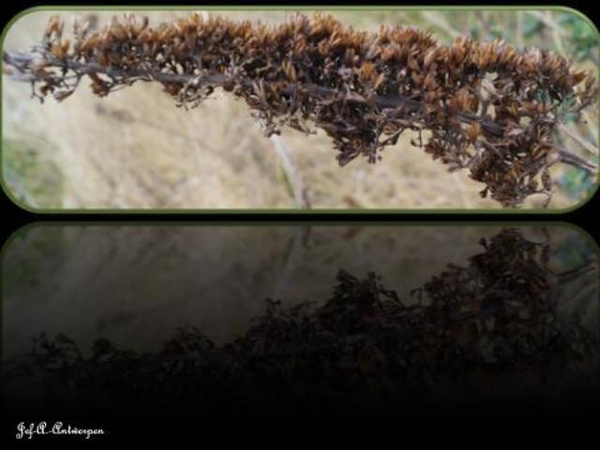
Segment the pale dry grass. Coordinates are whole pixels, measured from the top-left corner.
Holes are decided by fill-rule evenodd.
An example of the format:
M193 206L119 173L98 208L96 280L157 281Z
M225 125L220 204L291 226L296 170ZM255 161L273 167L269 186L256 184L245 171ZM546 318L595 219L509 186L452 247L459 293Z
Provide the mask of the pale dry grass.
M341 169L337 164L331 140L322 132L310 136L288 129L284 130L278 149L272 139L265 138L260 126L244 103L218 92L193 111L180 110L158 85L139 83L100 100L82 85L75 94L60 104L49 98L43 106L30 98L30 87L4 78L3 82L3 136L32 146L59 166L64 180L63 195L55 202L64 208L135 209L298 208L303 204L298 197L298 183L305 189L306 199L312 208L345 209L369 208L416 209L462 208L499 209L495 201L481 198L478 193L484 186L469 179L467 171L449 173L443 165L410 144L411 135L406 132L395 147L386 149L381 164L369 165L362 158ZM381 24L401 24L418 26L431 31L444 43L449 43L454 35L469 32L467 28L459 28L447 11L402 12L366 11L331 11L339 19L360 29L377 30ZM21 18L8 30L4 43L5 50L25 50L39 41L47 19L54 11L33 12ZM293 11L210 11L237 19L249 19L277 23L291 15ZM189 14L191 10L143 11L153 25ZM558 189L551 203L550 208L566 208L579 202ZM508 34L513 34L523 13L505 11ZM61 11L63 18L84 18L90 11L76 13ZM117 12L94 12L102 24ZM525 206L538 206L543 199L531 198ZM590 118L594 124L598 116L594 110ZM555 176L563 169L555 168Z

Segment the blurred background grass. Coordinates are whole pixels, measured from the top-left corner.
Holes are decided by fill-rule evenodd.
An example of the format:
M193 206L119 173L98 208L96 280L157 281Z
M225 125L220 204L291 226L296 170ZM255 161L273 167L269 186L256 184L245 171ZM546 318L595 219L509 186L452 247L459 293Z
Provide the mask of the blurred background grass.
M244 103L218 92L193 111L179 109L159 85L140 83L101 99L93 96L84 84L62 105L50 98L43 105L30 98L30 86L4 77L2 83L2 173L5 186L13 197L30 208L134 208L138 209L225 208L300 208L303 204L302 189L312 208L345 209L377 208L410 209L424 208L497 209L501 206L491 199L481 199L478 193L484 186L470 179L466 170L449 174L445 166L410 144L411 133L405 133L396 146L385 149L382 162L372 166L360 158L342 169L338 166L331 140L321 131L311 137L286 128L279 139L268 139ZM488 10L471 8L467 10L363 9L326 11L359 30L376 31L382 24L411 26L431 31L442 44L450 44L457 35L467 35L480 40L505 39L520 48L532 45L553 50L571 59L579 68L597 70L599 60L598 33L582 17L567 10ZM557 184L550 208L568 208L590 197L595 188L595 178L559 164L551 170ZM6 32L3 47L4 51L26 51L40 40L48 18L58 11L36 11L19 18ZM295 11L269 10L210 10L197 12L278 24ZM578 125L572 117L567 123L572 134L598 147L598 108L588 110ZM97 17L99 25L124 11L60 10L59 14L70 24L71 18ZM135 11L150 18L151 25L189 15L193 10ZM589 153L570 136L560 136L560 146L587 158L599 158ZM532 195L523 207L539 207L544 199Z

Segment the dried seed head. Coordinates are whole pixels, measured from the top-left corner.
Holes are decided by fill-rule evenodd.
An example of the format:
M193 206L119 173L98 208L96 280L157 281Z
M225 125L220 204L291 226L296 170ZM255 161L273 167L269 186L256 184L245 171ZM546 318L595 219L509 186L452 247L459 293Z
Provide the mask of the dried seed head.
M282 123L298 128L306 121L313 121L332 138L342 166L360 155L375 163L379 151L387 145L393 145L400 129L411 128L420 133L413 143L454 169L468 167L472 178L485 184L484 192L505 205L515 205L531 194L545 167L560 160L550 144L560 107L567 100L573 100L573 110L586 107L596 101L598 89L592 75L573 69L566 58L534 47L520 52L506 42L476 43L462 36L449 46L440 45L429 34L409 28L383 27L376 33L358 32L325 15L309 17L297 13L289 22L276 26L231 21L221 17L193 15L151 28L147 19L131 15L115 18L100 31L75 27L73 47L62 36L63 25L58 17L50 18L44 36L48 66L32 65L29 70L42 86L37 90L43 95L55 92L58 99L65 98L78 67L97 63L105 80L91 73L93 91L102 96L132 81L132 74L149 74L183 105L195 105L217 86L245 100L264 123L268 135L277 132ZM72 61L68 75L60 77L66 61ZM381 134L393 137L381 140ZM573 87L583 83L578 92ZM473 146L477 153L471 157Z
M472 143L476 142L479 137L481 134L481 127L479 123L479 122L474 121L468 126L467 130L467 134L469 139Z
M62 36L64 28L64 23L59 16L52 16L49 20L44 33L44 38L48 40L54 37L59 38Z

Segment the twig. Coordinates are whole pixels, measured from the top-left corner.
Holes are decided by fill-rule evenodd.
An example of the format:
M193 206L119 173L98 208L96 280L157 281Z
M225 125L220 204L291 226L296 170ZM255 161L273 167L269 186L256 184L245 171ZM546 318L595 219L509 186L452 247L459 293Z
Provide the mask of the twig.
M65 68L81 74L103 74L111 78L126 78L130 84L139 81L157 81L161 83L177 83L186 84L193 80L199 85L206 85L223 86L232 82L230 76L219 74L214 74L201 76L190 74L177 74L158 72L151 73L143 69L124 71L114 67L104 66L94 62L81 63L70 59L63 61L53 58L48 58L48 62L58 68ZM423 104L418 100L408 98L398 94L392 97L388 96L373 95L371 99L380 109L403 107L403 113L417 112ZM503 136L504 128L491 120L480 117L475 114L464 112L460 112L456 114L461 122L470 123L478 120L484 130L496 136ZM9 53L5 52L3 58L5 62L22 72L26 72L29 67L34 64L34 58L30 55L19 53ZM309 83L304 83L301 88L308 93L325 96L337 93L336 89L324 87ZM34 74L16 73L11 76L14 80L27 82L39 80ZM291 94L299 90L298 85L290 83L288 87L282 90L283 93ZM356 94L352 99L346 100L360 103L367 103L368 99ZM237 81L245 88L253 89L253 81L248 80ZM262 80L266 89L270 86L270 82Z
M285 145L281 137L276 135L271 136L274 147L282 162L287 178L292 185L296 202L299 208L304 209L310 209L310 203L308 200L307 192L301 177L290 155L289 149Z
M537 11L528 11L528 14L534 17L548 27L552 29L552 33L551 33L554 44L557 50L558 51L563 54L565 53L565 49L561 39L563 38L564 34L564 30L553 20L550 12L544 13Z
M193 80L199 85L223 86L232 82L232 76L220 74L202 75L165 73L161 72L149 72L143 68L125 71L115 67L101 65L95 62L88 62L82 63L69 59L63 61L56 58L48 57L47 62L56 67L74 71L80 74L103 74L112 79L125 78L131 84L137 81L157 81L161 83L177 83L186 84ZM373 95L368 99L357 94L346 100L361 103L373 102L379 109L390 108L401 108L403 115L418 111L422 106L421 101L400 95L390 96ZM4 52L3 57L4 62L19 71L10 75L14 79L21 81L33 81L37 79L35 75L30 73L30 68L36 61L34 57L28 54ZM463 123L479 122L483 130L495 136L501 136L505 135L505 129L501 125L486 117L481 117L476 114L467 112L460 112L455 115ZM560 162L576 167L592 174L598 171L598 165L564 150L559 150ZM336 93L335 89L308 83L301 85L291 83L281 92L289 94L293 94L301 89L305 92L313 95L326 97ZM559 122L559 128L590 152L597 156L599 150L575 135L568 128ZM274 140L275 146L281 157L286 171L291 175L295 172L289 159L281 149L281 141ZM299 205L304 208L309 207L305 192L295 192L295 196ZM253 80L242 79L236 81L244 88L253 89ZM263 80L265 88L269 87L270 83Z
M560 162L570 165L585 171L592 175L594 175L598 170L598 165L590 161L584 159L576 155L571 153L564 150L558 150Z
M539 51L520 51L504 41L478 43L468 39L460 39L450 46L440 45L422 30L394 31L394 39L415 41L414 57L406 60L399 48L388 48L390 30L358 35L331 17L297 18L312 37L319 30L326 30L330 41L309 39L294 44L294 57L285 56L277 49L290 47L289 33L297 33L296 24L286 24L280 31L251 27L246 30L226 18L202 23L196 15L162 29L145 31L148 21L138 25L135 16L128 16L121 25L116 18L103 32L78 41L71 52L69 42L62 40L63 24L57 16L50 20L43 42L31 50L34 55L4 54L4 60L20 73L14 77L31 83L32 97L42 99L51 93L59 102L71 95L85 74L92 78L92 92L102 97L138 81L156 81L164 85L165 91L178 100L177 106L194 107L218 87L242 98L264 123L267 137L277 132L284 123L310 133L298 120L311 121L333 138L339 165L344 165L361 155L375 164L383 147L394 144L403 128L418 131L419 139L410 141L452 169L465 167L464 160L470 160L472 148L487 142L486 151L468 166L473 179L486 185L483 196L487 194L507 207L518 206L528 196L540 192L531 181L541 173L544 189L548 191L552 181L545 169L555 162L563 162L589 172L597 171L597 164L562 150L556 159L556 145L546 140L557 124L551 110L571 99L579 100L579 110L597 100L596 82L589 73L575 72L567 58L551 53L541 59ZM303 207L307 206L306 191L298 188L291 157L275 138L275 144L294 189L296 201ZM335 47L346 55L326 64L314 64L315 54L332 53ZM550 101L549 109L527 103L527 94L532 88L535 95ZM209 47L189 37L188 28L211 36ZM493 83L483 77L499 64L502 68ZM444 28L452 27L435 13L424 13ZM233 59L230 54L234 42L242 51ZM533 119L523 129L518 126L526 115ZM585 80L585 90L577 93L573 88ZM530 76L535 72L545 75L538 82ZM367 51L354 54L357 42ZM443 68L437 66L441 60L454 62ZM432 132L425 143L422 139L422 131ZM486 114L490 101L496 114ZM123 54L123 48L131 48L131 54ZM473 58L463 58L470 51ZM382 135L391 137L382 141Z
M426 12L422 12L422 14L427 20L435 25L441 29L449 35L453 39L461 35L461 33L448 24L448 23L439 13L432 11L428 11Z
M586 150L590 153L597 156L599 153L599 149L589 142L584 140L583 138L574 132L562 122L558 122L558 128L567 135L579 144Z

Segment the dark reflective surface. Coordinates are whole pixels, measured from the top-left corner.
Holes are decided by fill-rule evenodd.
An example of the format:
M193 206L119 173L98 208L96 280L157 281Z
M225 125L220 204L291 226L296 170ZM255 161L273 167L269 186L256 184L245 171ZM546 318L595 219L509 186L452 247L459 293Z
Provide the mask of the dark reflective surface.
M2 265L3 381L6 408L15 415L49 411L79 416L152 414L157 415L240 415L266 413L371 413L434 414L468 408L507 408L515 413L553 411L585 412L596 407L600 379L598 254L596 244L577 229L561 225L551 226L256 226L38 225L19 231L4 247Z

